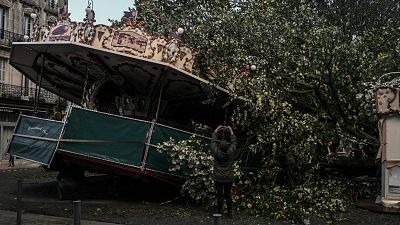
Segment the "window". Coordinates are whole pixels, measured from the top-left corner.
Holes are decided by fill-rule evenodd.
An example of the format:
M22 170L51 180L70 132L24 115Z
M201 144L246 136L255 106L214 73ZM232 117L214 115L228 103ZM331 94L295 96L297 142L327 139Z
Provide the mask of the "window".
M54 0L48 0L48 8L49 10L55 8L56 4L56 1Z
M2 6L0 6L0 36L2 40L4 37L4 31L6 28L6 15L7 9Z
M7 59L3 58L0 58L0 83L4 83L5 80L6 70Z
M30 36L31 34L31 17L28 15L24 15L23 33L25 35L26 35Z

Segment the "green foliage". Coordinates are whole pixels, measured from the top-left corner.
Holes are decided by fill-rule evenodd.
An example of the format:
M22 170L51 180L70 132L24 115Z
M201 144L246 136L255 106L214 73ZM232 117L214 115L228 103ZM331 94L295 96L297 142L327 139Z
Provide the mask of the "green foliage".
M160 151L169 155L171 163L170 171L176 172L177 171L182 171L186 177L185 183L182 185L181 192L187 195L197 202L204 202L211 203L214 201L215 195L214 184L211 176L213 169L213 157L211 156L210 147L207 142L209 140L197 135L193 135L187 139L177 142L171 139L158 146ZM234 173L235 177L239 178L241 174L238 164L235 164Z
M350 12L349 6L338 2L330 3L307 1L294 2L290 1L234 1L220 0L218 1L146 1L140 2L141 16L150 31L158 34L169 35L181 26L186 30L181 39L198 50L196 73L203 77L215 76L213 81L230 89L234 96L241 96L248 101L237 115L244 119L238 125L251 129L256 133L260 133L266 129L275 130L275 125L262 124L265 128L255 131L252 125L256 122L270 116L269 112L277 105L287 102L295 108L298 113L309 115L326 124L323 130L317 129L317 134L327 135L319 142L334 139L341 143L341 148L362 148L374 152L378 143L375 122L371 114L370 94L363 83L374 81L383 73L398 70L399 60L398 53L399 21L392 9L384 4L373 4L374 10L392 13L384 16L390 23L385 22L379 18L368 18L368 16L382 14L375 12L368 14L369 4L355 4L363 10ZM344 23L334 17L349 14L350 21ZM254 71L249 71L245 66L254 64L258 68ZM360 21L353 13L359 13L367 21ZM303 125L313 128L316 123ZM369 23L363 30L362 23ZM389 0L388 5L396 4ZM254 115L246 118L247 113ZM285 117L286 122L292 118Z
M327 222L331 222L339 220L338 215L339 212L344 212L354 199L358 197L370 197L377 193L371 193L371 186L367 183L357 180L352 181L344 179L321 179L317 181L311 181L298 186L294 189L290 189L280 186L266 186L254 188L246 194L235 195L234 200L237 210L248 210L257 215L266 216L278 219L286 219L296 224L300 223L309 224L310 217L317 216L324 218Z
M140 19L145 21L146 29L156 34L169 35L182 26L186 31L181 37L182 41L197 49L196 66L194 73L230 90L233 99L241 97L243 104L236 107L231 119L235 128L246 131L245 149L259 154L261 158L257 174L238 183L242 185L267 187L279 185L277 179L282 167L280 156L284 154L293 154L298 187L280 194L272 193L271 189L265 188L266 194L248 201L266 215L277 217L275 214L298 221L310 213L325 214L311 205L321 203L325 197L325 212L330 216L336 211L341 211L350 197L340 194L343 190L341 185L330 182L310 182L317 179L320 163L327 161L327 143L333 141L338 144L337 149L354 150L363 150L372 158L375 154L379 145L375 119L372 113L371 101L373 96L366 83L376 82L383 73L400 70L400 24L398 3L394 0L376 1L314 1L260 0L236 1L232 0L198 1L184 0L146 1L137 1ZM174 159L192 143L171 143L163 148L172 149L176 146ZM199 184L203 179L199 175L199 180L193 181L193 188L201 187L211 194L211 181L207 180L203 187ZM195 164L186 152L179 163ZM198 154L191 151L193 157L208 165ZM300 195L306 196L308 189L313 199L296 198ZM280 201L284 201L291 207L282 208ZM209 194L192 196L200 200ZM248 65L255 65L257 70L250 70ZM269 204L261 207L261 200ZM287 196L293 200L281 200ZM197 178L196 174L188 180Z
M258 183L261 177L275 177L280 170L278 164L270 164L273 160L266 160L262 165L272 169L262 169L256 174L250 172L245 175L239 167L239 163L236 163L234 171L236 183L233 198L236 210L246 210L254 214L262 216L266 216L278 219L286 219L295 223L300 223L309 224L310 217L314 216L318 216L323 218L330 222L338 220L337 216L339 212L344 212L351 202L359 198L375 196L378 189L371 180L365 182L365 176L355 180L341 179L325 179L321 178L317 179L311 177L306 181L294 188L289 188L284 186L270 185L263 183ZM213 205L215 198L215 192L213 182L211 178L213 167L213 159L210 153L208 144L204 141L204 137L194 135L187 139L177 142L172 139L158 146L160 151L169 155L171 162L171 171L183 171L187 178L181 189L182 193L186 194L197 202L208 203L208 205Z

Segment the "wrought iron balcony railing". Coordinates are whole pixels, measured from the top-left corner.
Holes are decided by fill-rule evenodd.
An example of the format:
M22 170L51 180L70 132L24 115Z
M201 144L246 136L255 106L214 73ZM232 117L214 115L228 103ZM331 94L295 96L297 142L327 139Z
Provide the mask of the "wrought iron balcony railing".
M15 85L12 85L0 83L0 97L5 98L18 100L33 101L34 101L35 93L35 88L28 88ZM43 89L41 89L40 94L39 101L42 101L48 103L56 103L56 101L60 98L56 95L50 92Z
M38 4L37 0L20 0L21 3L24 4L31 6L38 6Z
M54 15L58 15L59 11L58 7L59 7L58 3L55 3L54 0L50 1L52 2L48 2L48 4L46 6L45 11Z
M24 35L19 34L15 33L2 29L0 29L0 45L5 45L3 46L11 47L13 41L14 42L23 42L24 40Z

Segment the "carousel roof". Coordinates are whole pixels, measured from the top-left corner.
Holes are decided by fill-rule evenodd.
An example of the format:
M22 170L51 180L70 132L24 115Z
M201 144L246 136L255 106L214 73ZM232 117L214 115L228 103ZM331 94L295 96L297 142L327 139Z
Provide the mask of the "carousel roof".
M168 92L166 92L164 98L178 100L182 98L188 98L207 95L204 84L209 84L211 83L186 71L167 63L97 47L70 41L58 41L54 42L25 42L13 43L10 64L37 84L42 78L42 86L43 88L75 103L80 104L85 87L86 75L88 82L93 82L102 78L114 76L120 79L122 78L130 83L138 94L148 96L153 94L160 86L161 76L166 76L165 84L168 88ZM225 90L216 86L220 97L226 98L229 93Z

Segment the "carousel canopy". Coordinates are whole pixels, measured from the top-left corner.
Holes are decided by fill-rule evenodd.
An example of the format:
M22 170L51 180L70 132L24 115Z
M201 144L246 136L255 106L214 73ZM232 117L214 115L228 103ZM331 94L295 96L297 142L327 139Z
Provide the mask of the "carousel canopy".
M151 95L159 86L160 76L166 76L166 86L169 87L165 97L169 99L173 99L188 98L196 96L206 95L204 88L209 82L183 70L177 68L167 63L160 62L104 49L100 49L90 46L73 42L30 42L26 43L22 42L13 44L10 64L37 84L42 79L42 87L58 95L75 103L80 104L85 86L86 75L88 75L88 82L98 80L105 77L115 77L115 79L119 79L123 78L131 84L137 93L141 95ZM217 87L216 88L226 96L227 92L221 88Z
M224 116L225 111L222 107L228 100L229 95L227 91L204 80L186 71L175 67L171 64L122 53L74 42L22 42L13 44L10 64L37 84L41 81L43 88L77 104L80 104L86 88L89 88L89 84L106 77L115 78L115 83L122 83L138 95L154 99L158 98L161 89L163 89L160 112L160 119L166 119L176 121L183 120L188 122L193 119L208 124L215 124L222 121L212 121ZM213 91L216 104L210 105L204 104L210 93L210 87ZM149 103L156 106L157 100Z

